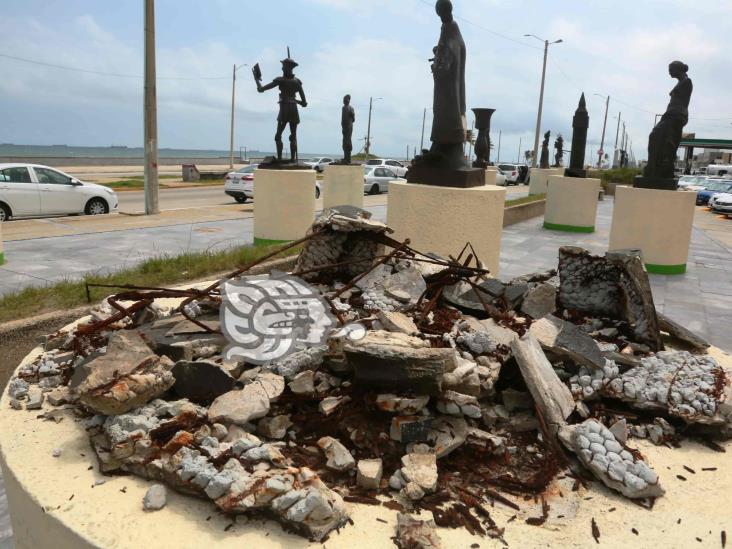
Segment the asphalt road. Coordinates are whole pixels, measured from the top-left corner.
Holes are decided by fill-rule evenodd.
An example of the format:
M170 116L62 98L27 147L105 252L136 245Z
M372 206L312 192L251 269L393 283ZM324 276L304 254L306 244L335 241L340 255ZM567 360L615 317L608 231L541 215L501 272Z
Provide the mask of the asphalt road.
M185 208L191 208L200 206L233 205L237 203L225 194L223 186L212 186L203 188L193 188L161 189L159 195L160 209L165 210ZM144 211L144 191L122 191L118 193L121 212L130 213ZM507 200L528 194L528 187L523 185L507 187Z
M159 203L160 209L165 210L204 206L236 204L235 200L225 194L223 186L213 186L202 188L183 188L161 189L159 193ZM127 213L144 211L144 191L122 191L117 193L119 198L120 206L120 211Z

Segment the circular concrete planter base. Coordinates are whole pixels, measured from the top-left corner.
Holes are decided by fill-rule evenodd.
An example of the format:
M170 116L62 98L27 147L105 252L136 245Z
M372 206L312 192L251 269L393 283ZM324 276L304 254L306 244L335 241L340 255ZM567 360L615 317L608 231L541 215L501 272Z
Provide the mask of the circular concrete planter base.
M302 238L313 223L315 208L316 174L314 170L278 170L260 169L254 173L254 187L255 199L253 208L254 216L254 234L255 244L258 240L269 241L292 241Z

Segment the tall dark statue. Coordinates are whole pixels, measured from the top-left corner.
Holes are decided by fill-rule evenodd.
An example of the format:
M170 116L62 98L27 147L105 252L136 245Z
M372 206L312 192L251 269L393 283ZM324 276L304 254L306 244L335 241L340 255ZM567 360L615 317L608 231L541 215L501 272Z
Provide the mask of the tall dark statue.
M583 92L573 119L573 131L570 164L569 168L565 172L565 177L571 177L584 178L588 175L585 169L585 157L587 136L589 125L589 114L586 107L586 101Z
M351 95L346 95L343 100L342 116L341 121L343 137L343 151L344 153L343 164L351 164L351 155L353 147L352 142L353 127L355 120L355 109L350 105L351 99Z
M282 136L285 129L289 124L290 132L290 145L291 157L290 162L296 165L298 161L297 136L297 127L300 122L298 106L307 107L307 103L301 81L295 77L293 70L299 65L290 58L290 53L288 47L288 58L281 60L283 75L274 79L271 83L261 86L262 74L258 63L252 68L258 91L260 93L279 87L279 110L277 130L275 138L277 150L277 160L275 164L282 163L283 145ZM273 163L265 163L262 168ZM300 100L296 99L299 93Z
M544 136L544 139L542 143L542 147L540 159L540 163L539 167L542 169L547 169L550 167L549 156L549 144L551 133L550 131L547 131Z
M561 167L563 164L564 149L563 151L564 144L564 140L561 134L559 134L556 140L554 145L555 151L555 162L554 167Z
M648 150L648 163L642 177L636 178L635 186L641 188L668 190L677 190L679 181L674 177L674 172L678 149L681 141L683 128L688 122L689 113L688 109L693 91L693 83L687 74L689 67L680 61L674 61L669 66L669 75L679 81L670 93L670 102L665 113L650 135Z
M463 150L467 137L465 80L466 56L466 47L458 25L453 16L453 7L450 0L436 0L436 12L442 22L441 34L437 45L433 50L434 55L431 67L434 81L432 141L431 149L417 157L407 176L408 182L434 185L464 187L485 185L485 170L470 168L464 156Z
M478 132L475 144L475 149L476 159L472 165L476 168L486 169L490 164L490 150L491 146L490 135L490 128L491 118L496 109L476 108L471 110L475 113L475 126Z

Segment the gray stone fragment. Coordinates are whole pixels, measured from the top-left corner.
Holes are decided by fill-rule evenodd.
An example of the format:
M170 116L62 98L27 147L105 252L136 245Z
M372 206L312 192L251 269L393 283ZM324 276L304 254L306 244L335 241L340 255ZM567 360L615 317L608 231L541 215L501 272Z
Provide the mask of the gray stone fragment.
M19 400L25 398L28 394L29 388L29 384L25 381L19 378L12 378L8 385L8 393L10 397Z
M264 387L258 381L245 386L242 391L232 391L217 398L209 408L208 415L210 421L226 424L232 423L245 426L251 421L265 416L270 410L270 399Z
M421 396L412 398L406 397L402 397L392 394L378 394L375 404L378 408L383 411L408 415L413 415L422 411L430 400L430 396Z
M156 511L165 507L167 503L167 490L165 486L161 484L153 484L146 493L143 499L143 509L146 511Z
M41 409L44 401L44 394L40 388L36 386L33 386L29 388L27 396L26 410L36 410Z
M402 462L401 473L407 484L414 483L426 493L431 493L435 491L437 487L438 475L436 456L433 454L425 454L411 453L402 457L401 462Z
M343 472L352 469L355 465L355 460L347 448L336 439L332 437L323 437L318 441L318 445L325 453L327 460L326 466L334 471Z
M311 395L315 392L314 377L314 372L311 370L306 370L296 375L292 381L288 385L290 389L294 394L301 395Z
M420 332L412 319L403 313L386 311L380 311L376 314L384 329L390 332L397 332L411 335Z
M181 398L185 398L200 404L208 404L221 395L232 390L236 380L219 365L206 361L191 362L187 361L180 361L175 364L171 372L175 380L173 387L174 392Z
M441 539L437 533L434 521L422 521L414 518L407 514L399 513L397 517L397 532L395 542L402 549L442 549L442 544Z
M288 428L293 425L289 415L280 415L272 417L266 417L261 419L258 424L258 432L266 437L273 439L282 439L286 436Z
M539 319L549 314L553 314L556 310L557 289L552 285L545 282L529 290L526 294L522 302L521 311L525 314L535 319Z
M602 369L605 365L605 360L595 341L573 324L560 319L551 314L531 324L530 332L539 342L543 348L558 356L565 357L589 368Z

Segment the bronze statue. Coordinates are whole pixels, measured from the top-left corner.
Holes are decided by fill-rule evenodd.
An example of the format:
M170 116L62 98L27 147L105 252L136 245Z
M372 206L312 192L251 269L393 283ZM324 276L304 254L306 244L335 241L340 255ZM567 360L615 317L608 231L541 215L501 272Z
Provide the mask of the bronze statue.
M670 102L665 113L650 134L648 150L648 162L645 168L643 177L636 178L635 187L665 190L677 190L678 182L674 175L677 153L682 137L683 128L688 122L689 114L688 109L693 89L693 84L687 73L690 67L680 61L674 61L669 66L669 75L679 81L670 93Z
M540 160L540 169L547 169L550 167L549 160L549 143L551 132L547 131L544 136L541 153Z
M470 168L464 154L464 145L467 139L466 103L465 86L466 47L458 25L453 16L453 7L450 0L437 0L435 9L442 22L441 32L438 44L433 50L434 57L430 60L434 83L433 110L434 115L431 137L432 145L430 150L417 157L407 176L408 182L443 186L466 187L480 186L485 184L485 169Z
M297 164L298 160L297 137L297 127L300 122L298 106L307 107L307 103L303 89L302 82L295 76L293 71L299 64L290 58L289 46L287 59L281 60L283 75L274 79L271 83L261 86L262 74L258 63L252 68L258 91L260 93L276 88L280 90L278 124L275 139L277 150L277 162L282 163L283 144L282 136L285 129L289 124L290 130L290 137L291 163ZM300 101L295 97L300 94Z
M343 145L344 157L342 163L349 166L351 163L351 155L353 147L352 142L353 127L355 120L355 109L350 105L351 97L350 95L346 95L343 100L342 117L341 121L343 137Z
M554 167L561 167L563 164L563 160L564 152L563 148L564 144L564 140L561 134L559 134L556 140L554 145L555 151L555 162Z
M587 136L589 125L589 115L584 94L583 92L573 118L573 129L572 144L570 158L570 165L565 171L565 177L586 178L587 172L584 165L585 160Z

